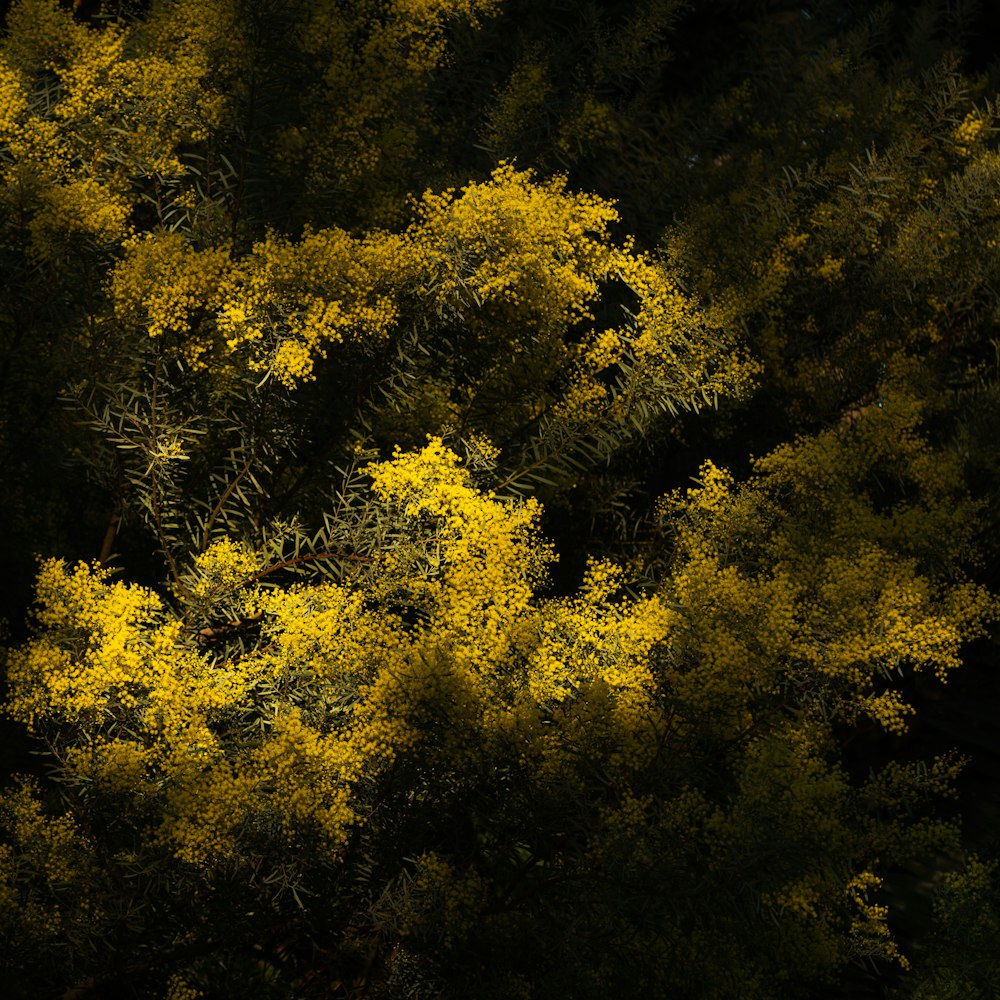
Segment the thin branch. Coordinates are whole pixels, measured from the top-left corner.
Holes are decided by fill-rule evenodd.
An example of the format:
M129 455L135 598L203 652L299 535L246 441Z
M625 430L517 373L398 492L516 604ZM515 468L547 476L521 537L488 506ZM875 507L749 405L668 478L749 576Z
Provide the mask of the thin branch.
M256 455L255 451L252 451L242 468L228 485L206 520L201 538L199 551L204 552L207 547L210 530L225 504L244 478L249 472Z
M275 564L245 579L239 586L246 586L275 572L293 565L324 560L337 560L350 561L358 563L375 563L377 556L361 556L353 553L337 552L323 552L294 557Z
M166 534L163 528L160 501L159 478L155 465L151 470L150 510L153 516L159 541L175 585L180 589L185 590L181 582L180 573L175 560L168 544ZM157 439L157 430L156 425L160 364L160 358L157 354L153 376L150 411L150 440L154 443Z
M117 503L112 512L102 544L98 560L101 566L106 565L112 554L112 548L119 529L122 516L122 510L120 505Z

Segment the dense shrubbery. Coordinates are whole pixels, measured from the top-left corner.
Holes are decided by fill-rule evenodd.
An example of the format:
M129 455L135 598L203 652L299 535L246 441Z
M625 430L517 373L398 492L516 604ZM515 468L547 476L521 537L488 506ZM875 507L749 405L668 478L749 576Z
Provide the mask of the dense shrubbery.
M995 662L998 386L996 321L1000 208L992 78L962 46L968 28L943 7L733 5L730 38L705 3L649 0L617 5L438 0L105 3L98 7L26 0L11 7L0 49L0 423L9 627L4 714L36 766L11 760L0 800L0 930L7 987L12 996L545 997L992 996L1000 887L987 836L963 819L966 752L921 723L935 712L962 721L953 680Z

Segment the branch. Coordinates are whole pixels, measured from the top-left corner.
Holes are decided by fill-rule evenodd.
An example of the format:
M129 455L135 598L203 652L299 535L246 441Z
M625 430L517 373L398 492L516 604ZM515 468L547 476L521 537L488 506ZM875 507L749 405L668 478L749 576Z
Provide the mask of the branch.
M252 463L256 455L252 450L250 455L246 460L243 467L229 484L210 513L205 523L200 543L200 551L204 552L207 547L210 530L226 502L238 486L240 482L249 472Z
M101 566L106 565L112 553L112 548L120 525L122 514L121 506L117 504L112 512L102 544L98 560Z
M359 563L373 563L377 557L371 556L363 556L352 553L340 552L324 552L294 557L275 564L245 579L239 586L246 586L267 576L272 573L291 566L315 561L328 560L341 560Z

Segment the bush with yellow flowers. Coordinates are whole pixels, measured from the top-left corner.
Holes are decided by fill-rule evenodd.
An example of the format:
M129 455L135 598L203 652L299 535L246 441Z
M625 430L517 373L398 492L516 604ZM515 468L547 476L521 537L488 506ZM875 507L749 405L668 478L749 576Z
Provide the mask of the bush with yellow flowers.
M177 0L95 5L23 0L11 6L0 43L0 465L5 573L27 626L4 640L3 729L35 753L0 772L0 987L19 997L518 998L678 997L685 1000L988 995L997 867L962 827L957 804L967 758L920 727L927 704L945 705L999 616L988 557L998 489L993 344L997 155L987 82L968 82L948 55L918 74L878 49L898 29L883 7L863 26L849 4L813 4L805 13L731 3L734 67L714 53L732 26L678 0L571 6L554 0ZM927 11L912 33L933 49L947 32ZM900 888L914 870L928 875L912 907Z
M438 440L362 468L368 489L352 495L381 544L358 554L337 581L276 585L267 554L222 537L184 567L170 601L85 564L43 563L37 582L37 637L10 655L7 711L47 743L62 799L48 810L29 784L7 797L7 927L39 929L21 955L26 968L51 951L65 921L76 947L58 951L62 981L157 983L179 975L211 992L215 964L252 979L248 940L291 991L305 974L391 981L406 958L416 983L443 983L468 995L664 988L696 971L705 996L770 994L771 984L830 976L853 957L873 956L905 965L876 892L892 864L955 844L957 829L933 813L934 798L948 792L961 762L944 756L923 770L891 763L857 784L836 760L837 728L866 716L891 732L905 730L909 708L891 681L894 671L950 672L962 644L995 609L988 595L971 583L946 582L892 540L893 516L872 509L870 494L843 488L841 508L824 509L825 477L843 474L852 459L893 460L922 487L912 518L960 539L969 532L957 480L927 466L927 446L901 432L909 417L889 412L867 441L849 433L777 452L760 463L759 482L738 489L725 471L706 465L699 486L664 499L660 515L675 525L675 552L653 592L629 596L622 566L593 560L573 597L545 596L546 571L555 554L538 533L539 504L476 489L457 455ZM602 947L570 967L570 950L600 935ZM89 959L124 939L113 969ZM822 446L829 470L804 473ZM37 846L24 851L30 816Z

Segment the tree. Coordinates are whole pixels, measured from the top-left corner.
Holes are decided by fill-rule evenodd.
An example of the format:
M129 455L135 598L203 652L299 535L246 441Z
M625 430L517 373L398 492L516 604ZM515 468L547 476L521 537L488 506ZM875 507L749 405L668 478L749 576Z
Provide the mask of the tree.
M543 3L535 32L494 2L149 3L76 20L56 3L28 0L12 8L0 53L5 455L30 474L10 502L20 549L41 551L30 633L7 648L5 711L42 750L48 774L13 777L0 795L0 927L12 992L85 996L586 996L770 997L872 988L859 963L914 998L974 979L946 944L967 925L963 899L991 898L990 862L971 859L937 904L948 979L926 944L897 933L895 882L905 866L940 867L970 848L949 802L961 778L962 754L906 744L912 718L958 669L999 610L979 558L998 482L989 447L997 377L985 362L992 311L993 117L936 38L918 68L918 25L889 8L869 24L849 4L820 4L806 17L763 4L743 22L756 41L691 84L667 65L711 50L702 4L634 3L623 12ZM644 251L619 226L632 218L669 169L678 183L650 203ZM700 467L693 487L640 466L651 459ZM41 407L40 449L16 440L23 406ZM45 484L55 460L70 470L67 492ZM612 155L630 150L618 193ZM793 94L777 84L795 71L807 79Z

